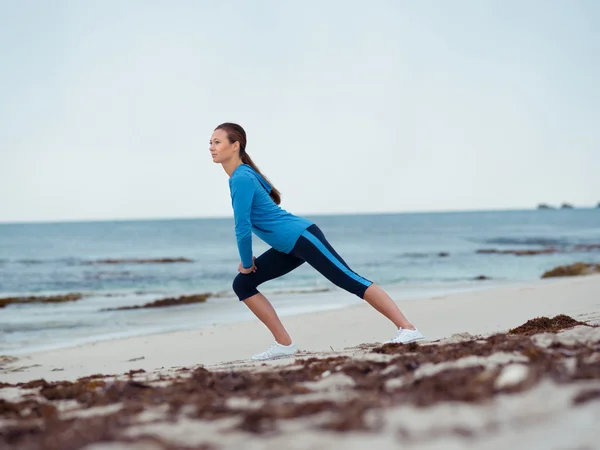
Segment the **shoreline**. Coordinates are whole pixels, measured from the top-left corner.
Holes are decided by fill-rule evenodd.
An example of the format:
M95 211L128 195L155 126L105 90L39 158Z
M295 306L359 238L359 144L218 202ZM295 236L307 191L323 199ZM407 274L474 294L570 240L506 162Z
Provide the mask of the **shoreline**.
M0 381L10 383L42 378L49 380L72 379L97 373L117 374L140 369L148 371L187 366L217 367L221 364L250 363L249 357L269 346L272 340L265 327L255 319L218 325L204 328L94 342L60 349L19 355L12 363L3 363L0 367ZM600 274L581 277L550 279L495 288L432 296L415 300L405 299L397 302L405 314L423 333L429 342L462 333L485 334L502 331L521 324L534 317L567 314L579 320L600 320L600 307L594 299L600 299ZM393 336L395 329L387 320L367 304L359 304L330 310L283 316L282 320L303 352L322 352L329 353L369 343L383 342Z
M233 294L229 295L219 293L212 296L204 303L197 305L188 305L151 309L140 309L132 314L132 320L141 320L129 330L123 331L108 330L100 334L96 333L82 338L78 336L71 338L67 341L63 338L44 345L28 345L24 348L0 350L0 355L18 357L26 356L41 352L54 351L102 342L106 342L137 337L142 337L173 333L181 331L193 331L209 328L213 326L224 325L253 321L254 317L246 311ZM354 298L349 294L333 285L323 290L281 290L276 287L264 290L265 294L272 301L281 318L291 316L343 309L361 304L362 300ZM539 281L493 280L481 281L472 280L466 281L418 283L400 283L382 286L396 301L419 301L427 297L501 288ZM166 322L150 327L144 324L141 316L161 313L174 319L181 315L187 320L190 314L198 316L197 322L175 325ZM223 308L232 310L233 320L223 320L220 314L215 320L207 320L205 316ZM300 305L300 299L311 300L308 306ZM181 295L192 294L196 291L187 292ZM124 316L121 320L128 320Z

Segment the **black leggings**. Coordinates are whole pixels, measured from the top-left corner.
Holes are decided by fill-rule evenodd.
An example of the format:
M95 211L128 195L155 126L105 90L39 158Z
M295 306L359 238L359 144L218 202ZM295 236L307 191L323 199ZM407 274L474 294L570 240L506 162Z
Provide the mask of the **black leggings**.
M256 289L260 284L286 274L298 267L305 262L309 264L337 286L363 299L366 289L373 283L353 272L327 241L321 230L316 225L312 225L304 231L289 254L271 248L261 255L254 261L258 271L247 274L239 273L233 281L233 289L241 302L260 292Z

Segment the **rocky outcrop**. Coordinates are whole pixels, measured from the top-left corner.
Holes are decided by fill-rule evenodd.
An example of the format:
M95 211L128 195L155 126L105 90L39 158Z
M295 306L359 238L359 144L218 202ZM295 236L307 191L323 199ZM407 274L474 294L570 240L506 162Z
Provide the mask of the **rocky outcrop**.
M116 308L111 308L101 310L104 311L127 310L146 308L155 308L164 307L175 306L205 302L207 298L211 296L208 292L203 294L199 294L186 296L182 296L175 298L167 298L154 301L143 305L127 306L120 307Z
M555 207L544 203L540 203L542 204L538 204L537 209L544 210L549 210L556 209ZM563 209L573 209L574 207L571 203L565 202L561 204L560 208ZM600 203L599 206L600 208Z
M84 294L76 293L70 293L65 295L45 296L12 297L0 298L0 308L4 308L6 306L10 304L17 304L40 303L53 303L70 302L78 300L82 298Z
M600 264L592 264L580 262L570 265L564 266L560 266L546 272L542 276L542 278L558 277L575 276L587 275L596 273L600 273Z

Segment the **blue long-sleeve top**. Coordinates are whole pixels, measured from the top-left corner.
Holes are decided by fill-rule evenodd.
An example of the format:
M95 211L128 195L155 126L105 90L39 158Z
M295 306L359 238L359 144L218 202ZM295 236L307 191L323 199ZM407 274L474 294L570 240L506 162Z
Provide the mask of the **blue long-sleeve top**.
M242 164L235 169L229 180L235 226L235 232L239 254L244 268L252 267L253 262L252 239L252 232L269 245L276 249L285 253L289 253L304 230L314 223L313 222L285 211L271 199L270 194L272 187L263 177L248 165Z

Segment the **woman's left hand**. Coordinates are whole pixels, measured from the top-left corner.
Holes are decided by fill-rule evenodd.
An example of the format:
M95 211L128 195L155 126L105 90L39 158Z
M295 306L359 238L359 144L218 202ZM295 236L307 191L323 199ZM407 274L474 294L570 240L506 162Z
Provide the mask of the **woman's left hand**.
M239 265L238 270L238 271L243 274L249 274L255 272L256 272L257 269L255 264L254 263L256 257L253 257L253 265L249 268L244 268L241 262Z

